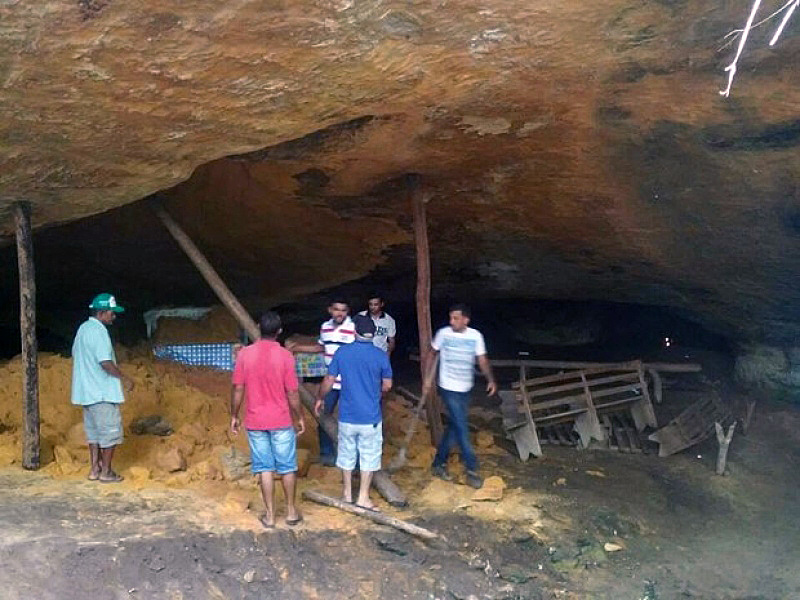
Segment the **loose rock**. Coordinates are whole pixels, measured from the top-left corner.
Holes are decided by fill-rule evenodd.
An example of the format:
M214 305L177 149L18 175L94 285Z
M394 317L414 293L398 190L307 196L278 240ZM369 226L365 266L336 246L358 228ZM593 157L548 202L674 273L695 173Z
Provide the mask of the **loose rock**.
M173 430L169 422L164 417L157 415L142 417L134 421L130 426L130 430L133 434L140 435L151 434L149 435L165 436L173 434Z
M186 460L182 452L176 448L169 448L169 449L159 454L157 458L157 463L159 467L168 472L185 471L187 466Z
M498 476L490 476L484 480L483 486L472 495L472 501L500 501L503 497L503 490L507 487L503 479Z

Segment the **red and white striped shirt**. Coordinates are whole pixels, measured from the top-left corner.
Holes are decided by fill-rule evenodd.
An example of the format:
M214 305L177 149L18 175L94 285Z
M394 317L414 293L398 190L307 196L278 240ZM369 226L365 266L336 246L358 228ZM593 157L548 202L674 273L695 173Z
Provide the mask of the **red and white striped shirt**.
M322 324L318 341L319 344L324 347L324 360L326 365L330 365L336 351L343 345L349 344L355 342L355 328L354 324L348 315L338 326L332 318ZM341 378L337 377L332 389L341 389Z

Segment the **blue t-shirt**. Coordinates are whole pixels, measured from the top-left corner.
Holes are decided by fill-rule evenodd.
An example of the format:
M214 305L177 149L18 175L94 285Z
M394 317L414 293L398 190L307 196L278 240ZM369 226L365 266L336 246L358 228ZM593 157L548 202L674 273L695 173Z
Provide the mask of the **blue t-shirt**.
M375 424L381 421L381 387L382 379L392 379L392 371L388 355L368 341L357 339L355 343L339 347L328 369L328 375L337 376L341 375L342 387L339 402L339 421L358 425Z

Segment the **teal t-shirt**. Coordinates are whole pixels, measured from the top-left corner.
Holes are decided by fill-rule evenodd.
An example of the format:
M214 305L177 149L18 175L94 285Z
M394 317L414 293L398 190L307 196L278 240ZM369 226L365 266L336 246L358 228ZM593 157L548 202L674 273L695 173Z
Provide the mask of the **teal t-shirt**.
M100 362L109 361L116 363L114 351L106 326L94 317L90 317L79 328L72 347L73 367L71 397L72 404L79 405L89 405L101 402L120 403L124 402L124 398L121 380L106 373L101 366Z

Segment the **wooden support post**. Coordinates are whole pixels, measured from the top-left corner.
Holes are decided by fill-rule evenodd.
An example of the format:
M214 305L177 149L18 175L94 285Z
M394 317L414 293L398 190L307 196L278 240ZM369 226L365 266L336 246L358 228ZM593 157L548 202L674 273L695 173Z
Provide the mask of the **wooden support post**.
M581 439L582 448L587 448L592 437L598 441L605 441L605 433L601 425L596 411L587 379L585 373L581 370L580 375L583 386L584 395L587 408L587 412L578 416L575 421L575 428Z
M644 368L642 364L638 363L637 368L638 376L641 388L642 399L636 402L631 405L631 413L634 419L637 432L642 432L647 425L653 428L657 428L657 421L649 392L648 386L644 374Z
M20 301L20 320L23 375L23 440L22 465L25 470L37 470L40 466L40 431L39 408L36 321L36 290L31 221L31 205L26 202L18 202L14 206L19 277Z
M527 429L523 432L521 432L520 439L525 441L528 445L527 449L537 457L543 456L536 426L532 416L528 391L525 385L526 377L526 368L523 364L520 368L520 392L523 403L527 425ZM527 456L522 459L527 461Z
M407 506L407 500L404 494L392 481L388 474L383 471L376 471L373 476L372 484L375 488L387 502L393 506L400 507ZM311 393L303 384L299 389L301 401L309 413L314 416L325 431L335 443L338 438L338 425L336 419L331 415L322 413L318 418L314 412L315 397Z
M725 434L722 425L717 421L715 424L716 435L719 445L719 451L717 461L716 471L717 475L724 475L725 471L728 451L731 440L734 433L737 422L735 421L728 429L727 434Z
M186 254L221 301L231 313L252 341L258 340L260 336L259 328L246 310L230 290L196 245L159 203L153 202L153 208L156 214L179 245Z
M312 490L305 490L302 495L306 499L366 518L383 525L389 526L417 537L426 540L432 540L443 539L440 535L432 531L394 517L385 514L360 507L352 503L347 503L339 499L330 497Z
M654 397L656 404L661 404L663 400L663 382L661 376L657 370L652 368L647 369L650 374L653 381L654 391Z
M418 177L412 176L409 181L413 218L413 223L416 253L417 276L416 285L416 305L419 336L420 358L420 373L423 381L430 368L432 353L431 343L432 339L432 330L430 306L430 292L431 288L430 269L430 255L427 226L424 191ZM431 435L432 445L437 446L443 434L443 427L441 419L441 403L437 395L433 393L426 407L426 412Z
M756 405L756 400L747 400L746 404L746 408L745 415L742 421L742 430L743 434L747 435L751 424L755 409Z

